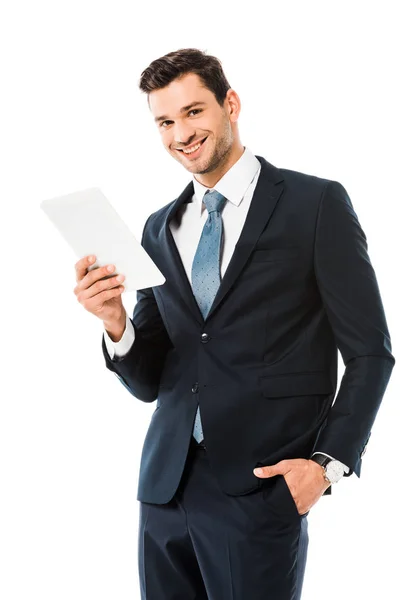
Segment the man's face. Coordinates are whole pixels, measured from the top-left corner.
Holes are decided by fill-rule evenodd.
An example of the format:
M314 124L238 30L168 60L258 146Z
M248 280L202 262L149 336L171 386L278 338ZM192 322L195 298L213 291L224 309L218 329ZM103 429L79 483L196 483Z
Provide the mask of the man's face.
M213 93L202 85L202 81L196 74L188 73L181 78L173 81L167 86L149 93L149 105L166 150L189 171L194 174L202 174L212 172L227 158L234 140L231 121L229 117L229 104L227 98L222 108L218 103ZM182 150L189 150L196 147L201 141L201 146L192 153L186 153Z

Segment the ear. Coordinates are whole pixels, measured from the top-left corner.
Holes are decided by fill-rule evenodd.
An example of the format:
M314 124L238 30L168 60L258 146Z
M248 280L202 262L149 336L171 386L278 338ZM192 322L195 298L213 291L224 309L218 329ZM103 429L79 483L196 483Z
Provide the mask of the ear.
M241 102L239 97L237 93L231 88L227 91L226 100L228 107L228 112L231 123L236 123L239 117L240 112L241 108Z

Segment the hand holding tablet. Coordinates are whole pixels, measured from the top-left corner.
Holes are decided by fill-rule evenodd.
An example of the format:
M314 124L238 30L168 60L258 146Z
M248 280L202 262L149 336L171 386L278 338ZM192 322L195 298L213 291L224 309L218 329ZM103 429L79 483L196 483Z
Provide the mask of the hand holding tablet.
M75 265L77 286L73 290L78 300L86 310L103 321L104 326L112 340L117 342L121 339L125 330L127 314L122 302L121 295L124 288L121 282L125 279L123 275L116 275L114 266L110 265L93 269L89 272L90 265L94 263L96 256L86 256L79 260Z

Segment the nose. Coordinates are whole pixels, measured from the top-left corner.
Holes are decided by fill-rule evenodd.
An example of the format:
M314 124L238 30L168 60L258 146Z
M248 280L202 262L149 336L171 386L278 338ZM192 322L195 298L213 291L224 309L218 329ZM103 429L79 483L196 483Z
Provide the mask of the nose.
M174 130L174 138L176 146L186 145L190 145L196 138L196 134L191 126L183 123L180 124L176 123Z

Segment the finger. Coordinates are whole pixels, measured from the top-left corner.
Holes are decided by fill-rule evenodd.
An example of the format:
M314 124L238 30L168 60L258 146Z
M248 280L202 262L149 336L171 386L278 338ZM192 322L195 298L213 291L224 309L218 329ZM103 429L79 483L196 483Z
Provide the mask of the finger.
M75 265L76 277L76 281L79 283L84 277L87 273L88 271L88 267L92 264L94 264L96 257L92 255L88 255L80 259Z
M266 478L274 476L278 474L276 470L276 465L270 465L272 466L267 466L255 468L253 471L255 475L261 478Z
M110 279L118 274L115 271L115 265L106 265L103 267L99 267L92 270L87 273L84 277L79 284L80 289L87 289L98 281Z
M115 265L107 265L105 266L96 268L86 273L86 275L81 279L76 287L75 286L74 292L77 296L83 292L87 290L97 282L100 281L104 281L108 282L113 276L113 272L115 271ZM98 286L95 289L95 294L110 286L110 285L104 287ZM82 298L86 298L93 294L85 294Z
M99 279L87 288L82 290L81 294L83 299L88 299L98 295L104 291L115 287L120 285L125 278L123 275L116 275L116 276L104 278Z
M105 302L111 299L120 295L124 290L124 286L118 286L106 290L96 295L89 298L84 299L81 303L84 307L84 308L90 312L96 312L96 308L102 307Z
M253 470L254 474L258 476L263 478L270 477L280 474L285 475L288 471L287 460L283 460L273 465L270 465L257 468Z

